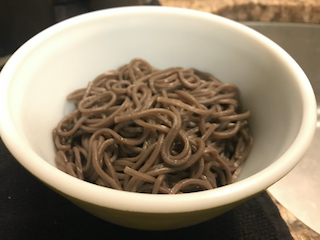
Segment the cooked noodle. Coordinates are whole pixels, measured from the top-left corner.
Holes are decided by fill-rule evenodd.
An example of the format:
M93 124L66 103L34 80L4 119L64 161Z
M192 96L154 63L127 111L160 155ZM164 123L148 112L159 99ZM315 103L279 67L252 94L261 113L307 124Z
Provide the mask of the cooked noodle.
M103 186L121 190L148 193L166 193L170 194L190 192L216 188L234 182L240 170L252 147L252 137L249 130L247 120L250 111L241 111L239 90L235 85L222 83L212 76L194 69L186 69L175 67L164 70L155 69L147 61L140 59L133 59L130 63L120 68L116 71L110 71L100 75L88 84L87 88L79 89L68 95L67 99L76 103L76 109L62 119L52 133L57 151L55 161L59 169L77 178Z

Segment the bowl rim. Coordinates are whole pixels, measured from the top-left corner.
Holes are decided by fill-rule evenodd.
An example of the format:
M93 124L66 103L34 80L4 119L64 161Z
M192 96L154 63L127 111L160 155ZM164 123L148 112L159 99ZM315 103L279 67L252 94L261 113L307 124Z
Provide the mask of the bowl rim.
M316 111L316 102L313 90L307 77L295 60L274 42L252 29L232 20L219 16L194 10L170 7L148 6L136 6L132 7L123 7L101 10L80 15L58 23L44 30L29 40L14 53L2 70L0 77L0 132L2 140L13 155L26 169L47 185L73 198L96 205L126 211L153 213L165 213L198 211L218 207L236 202L249 197L264 190L287 174L301 159L311 143L315 130L317 118ZM151 14L172 14L196 18L203 18L208 22L212 21L226 26L249 36L264 45L272 51L286 63L299 79L296 83L300 88L302 99L303 116L299 131L294 141L287 151L272 164L260 172L233 184L216 189L193 193L174 195L158 195L135 193L120 191L103 187L79 180L62 172L39 157L35 152L31 151L11 122L10 111L7 106L7 89L10 79L16 68L28 55L37 44L68 28L94 18L98 18L120 14L138 14L147 11Z

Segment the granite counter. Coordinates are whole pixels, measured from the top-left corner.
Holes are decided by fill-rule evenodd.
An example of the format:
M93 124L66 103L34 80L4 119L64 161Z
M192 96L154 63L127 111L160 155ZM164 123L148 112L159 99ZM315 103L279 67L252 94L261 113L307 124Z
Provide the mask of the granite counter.
M241 21L286 22L313 23L320 23L320 0L159 0L163 6L168 6L179 7L214 13L234 20Z

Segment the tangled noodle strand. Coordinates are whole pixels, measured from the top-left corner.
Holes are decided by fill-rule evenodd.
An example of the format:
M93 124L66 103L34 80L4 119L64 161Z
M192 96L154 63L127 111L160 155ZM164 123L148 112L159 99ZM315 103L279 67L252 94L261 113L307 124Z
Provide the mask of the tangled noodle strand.
M53 139L57 151L55 159L58 168L74 177L114 189L154 194L161 193L171 194L191 192L216 188L234 182L240 170L243 163L251 151L253 140L247 122L250 112L241 110L239 89L234 84L224 84L209 74L193 69L184 69L180 67L174 67L163 70L156 69L143 59L137 58L115 71L110 71L98 76L85 88L77 90L68 95L67 100L75 102L76 109L62 119L53 131Z

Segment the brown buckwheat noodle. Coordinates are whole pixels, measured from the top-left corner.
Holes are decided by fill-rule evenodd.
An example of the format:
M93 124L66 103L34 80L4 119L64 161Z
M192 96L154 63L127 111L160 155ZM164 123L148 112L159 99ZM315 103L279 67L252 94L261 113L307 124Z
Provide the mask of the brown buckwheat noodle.
M190 192L216 188L234 182L240 170L252 147L252 140L247 121L250 111L242 111L240 104L240 94L238 89L235 85L222 83L211 75L197 70L174 67L163 70L156 69L143 59L133 59L130 63L114 71L109 71L98 76L85 88L77 90L70 94L67 99L76 103L76 109L62 119L52 133L57 151L55 161L59 169L77 178L107 187L121 190L145 193L166 193L170 194Z

